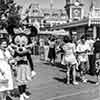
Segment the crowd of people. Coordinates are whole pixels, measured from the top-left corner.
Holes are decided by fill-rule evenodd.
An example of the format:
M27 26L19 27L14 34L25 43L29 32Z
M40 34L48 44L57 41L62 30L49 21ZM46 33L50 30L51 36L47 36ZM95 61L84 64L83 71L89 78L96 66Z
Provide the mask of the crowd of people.
M97 80L96 84L98 84L100 80L99 81L100 65L100 39L98 36L95 40L91 37L87 35L82 35L79 40L75 41L74 40L71 36L64 36L64 37L60 39L58 37L58 39L53 36L50 37L46 39L40 39L38 42L39 48L39 52L40 58L41 60L45 59L44 60L52 65L55 65L56 63L57 55L60 55L60 64L66 68L66 79L67 84L70 84L71 83L75 85L78 85L78 82L76 78L77 77L77 73L79 73L79 78L82 80L80 81L85 83L89 80L86 78L86 74L90 74L93 71L97 78ZM6 98L9 94L9 92L11 96L11 91L14 90L14 83L18 85L15 86L17 86L19 93L20 100L24 100L25 98L29 98L29 92L26 91L27 87L27 82L32 80L32 79L36 74L34 70L34 63L32 63L32 60L30 55L32 55L32 49L37 43L37 41L32 41L31 49L27 46L28 49L24 49L26 48L24 43L26 43L26 39L24 35L22 39L22 33L20 38L20 35L15 38L15 43L16 41L17 45L11 44L7 38L1 38L0 41L0 91L2 100L6 100ZM23 48L24 52L24 53L21 54ZM17 48L14 52L13 48ZM19 47L22 46L22 48Z
M12 38L11 43L8 37L3 34L1 35L4 36L0 38L0 99L3 100L13 100L9 97L15 96L14 97L18 96L20 100L24 100L28 98L29 98L30 94L30 93L31 92L27 91L27 87L29 81L30 82L36 74L36 72L34 70L34 64L32 60L31 55L32 54L31 51L30 45L34 46L33 45L35 44L30 43L28 46L27 42L28 44L28 37L23 33L19 34L17 34L19 35L14 37L14 42L12 42L13 40Z
M70 80L72 80L71 84L72 83L77 85L78 83L76 79L77 75L78 72L80 77L81 81L86 83L89 80L85 78L87 74L95 75L97 76L97 80L96 84L100 83L99 82L100 62L100 38L93 39L91 36L87 35L82 35L79 40L75 41L73 40L75 39L69 36L65 36L59 41L60 40L54 37L54 36L45 41L42 40L42 45L40 47L40 51L42 47L42 52L40 52L40 60L42 56L42 59L43 57L45 61L51 63L49 64L55 65L58 53L61 57L60 61L61 65L66 67L66 74L67 84L70 84ZM72 72L70 75L71 70Z

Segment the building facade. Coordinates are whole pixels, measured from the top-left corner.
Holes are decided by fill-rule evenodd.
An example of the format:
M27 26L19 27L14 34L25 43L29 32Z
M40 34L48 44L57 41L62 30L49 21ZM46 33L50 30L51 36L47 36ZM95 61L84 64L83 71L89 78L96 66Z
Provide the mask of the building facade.
M66 0L65 9L70 22L76 20L78 20L83 19L84 15L84 7L83 9L84 6L81 0Z
M87 34L94 38L95 40L96 37L100 37L100 8L94 8L96 7L92 4L91 3L92 7L89 13L88 17L83 17L77 20L72 20L67 23L62 25L58 25L54 27L52 27L52 30L65 29L63 30L69 31L73 34L75 31L77 34L77 38L81 38L79 37L83 35L83 34ZM72 17L71 18L72 14L71 12L68 13L68 9L65 7L67 14L70 14L69 15L69 21ZM67 5L71 5L70 2L67 2ZM69 0L65 0L67 1ZM82 14L81 16L83 16Z
M50 27L57 25L66 23L68 18L67 18L65 9L57 9L53 7L51 8L53 9L49 8L40 8L40 5L37 3L32 3L29 13L29 22L34 24L37 23L39 24L40 30L50 30Z

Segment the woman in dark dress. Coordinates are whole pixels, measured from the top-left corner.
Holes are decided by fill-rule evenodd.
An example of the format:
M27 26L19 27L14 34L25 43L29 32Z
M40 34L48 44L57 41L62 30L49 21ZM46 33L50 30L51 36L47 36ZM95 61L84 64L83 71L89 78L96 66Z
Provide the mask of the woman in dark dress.
M56 56L55 47L55 38L51 38L51 40L49 42L49 49L48 58L50 59L50 63L53 63L54 65Z

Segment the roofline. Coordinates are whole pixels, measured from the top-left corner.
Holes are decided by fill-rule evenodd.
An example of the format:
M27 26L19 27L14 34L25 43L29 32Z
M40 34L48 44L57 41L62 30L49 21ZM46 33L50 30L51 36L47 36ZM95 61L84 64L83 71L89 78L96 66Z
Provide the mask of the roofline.
M29 16L29 18L44 18L44 16Z
M84 19L82 20L73 22L60 25L54 26L50 29L61 29L64 28L62 29L69 28L80 26L88 25L89 21L89 19Z

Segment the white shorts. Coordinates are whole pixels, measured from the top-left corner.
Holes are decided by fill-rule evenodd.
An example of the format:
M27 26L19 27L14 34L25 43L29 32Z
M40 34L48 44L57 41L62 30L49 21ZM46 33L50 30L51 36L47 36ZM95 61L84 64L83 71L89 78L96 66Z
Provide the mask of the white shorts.
M63 58L61 64L65 65L69 63L72 65L77 64L77 61L75 56L74 55L70 55L68 56L63 56Z

